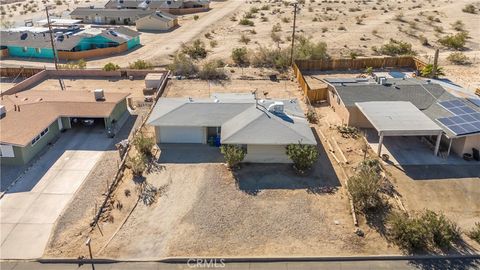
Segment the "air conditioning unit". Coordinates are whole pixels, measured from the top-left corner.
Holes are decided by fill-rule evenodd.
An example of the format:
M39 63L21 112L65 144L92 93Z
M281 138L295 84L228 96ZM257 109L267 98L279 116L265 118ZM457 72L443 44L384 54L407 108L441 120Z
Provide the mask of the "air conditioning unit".
M97 101L101 100L105 100L104 91L103 89L95 89L94 92L95 100Z

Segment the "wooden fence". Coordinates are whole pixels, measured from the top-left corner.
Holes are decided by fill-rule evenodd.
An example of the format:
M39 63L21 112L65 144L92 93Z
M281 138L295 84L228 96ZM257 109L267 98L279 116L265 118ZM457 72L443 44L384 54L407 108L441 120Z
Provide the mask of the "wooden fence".
M0 69L0 73L1 77L7 77L12 78L19 77L23 78L30 77L46 69L38 68L34 68L14 67L1 67Z
M128 50L128 46L127 43L123 43L118 46L114 47L102 48L88 50L82 51L77 51L73 52L69 51L58 51L58 55L59 59L64 60L76 60L92 58L97 57L102 57L120 53L124 52Z
M346 59L311 60L296 60L292 67L296 78L306 97L308 97L311 102L322 100L326 100L328 95L328 87L320 87L315 89L311 87L305 79L303 73L315 71L336 71L359 70L363 70L368 67L371 67L375 69L382 68L410 68L416 70L420 70L428 64L416 57L408 56L403 56L401 57L374 57L368 58Z
M296 60L295 63L302 72L309 71L324 71L339 70L337 71L346 70L363 70L368 67L377 68L409 68L416 69L421 68L427 64L413 56L403 56L401 57L375 57L367 58L345 59L312 60Z

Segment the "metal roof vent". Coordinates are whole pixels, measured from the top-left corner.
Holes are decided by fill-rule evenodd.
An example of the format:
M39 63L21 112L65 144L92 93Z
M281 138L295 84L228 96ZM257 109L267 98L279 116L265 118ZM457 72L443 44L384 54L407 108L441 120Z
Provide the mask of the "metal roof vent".
M269 105L267 110L273 113L284 113L284 103L280 101L275 101L275 102Z

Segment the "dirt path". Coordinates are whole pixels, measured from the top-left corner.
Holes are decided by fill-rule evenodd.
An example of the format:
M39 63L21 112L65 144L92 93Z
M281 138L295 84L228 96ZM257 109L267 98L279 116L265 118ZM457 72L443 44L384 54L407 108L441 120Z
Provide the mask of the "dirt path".
M190 41L202 33L205 29L228 16L239 8L245 2L237 0L231 0L218 3L213 3L213 7L210 12L198 14L199 18L197 21L193 20L191 15L180 22L181 26L177 29L171 32L159 34L151 33L142 33L141 38L142 47L128 53L111 57L88 61L87 68L100 68L109 62L115 63L123 67L127 67L129 63L139 59L154 61L158 66L170 63L169 56L176 52L180 48L182 44ZM15 59L1 60L2 65L15 66L40 66L53 67L53 63L49 61L44 61L38 62Z

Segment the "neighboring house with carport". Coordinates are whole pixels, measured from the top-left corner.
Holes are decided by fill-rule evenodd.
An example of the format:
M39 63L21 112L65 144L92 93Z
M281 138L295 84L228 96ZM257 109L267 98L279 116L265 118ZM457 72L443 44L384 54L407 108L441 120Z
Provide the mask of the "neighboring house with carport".
M252 98L224 98L217 96L210 99L160 98L146 123L155 127L156 139L157 143L162 144L174 143L213 144L217 145L224 144L241 145L246 151L244 162L266 163L292 163L286 154L286 145L299 143L309 145L317 145L316 140L305 116L296 99L292 100L256 100Z
M197 12L207 11L210 7L210 0L110 0L105 4L105 8L116 9L148 9L159 10L167 12L174 14L185 14Z
M380 145L377 152L381 152L381 143L384 136L392 136L403 137L408 136L425 137L430 142L434 149L433 154L441 152L444 157L453 152L460 156L467 154L475 154L475 149L480 151L480 101L473 99L457 98L444 89L441 85L414 78L391 78L377 77L376 79L362 78L346 78L324 79L329 89L328 101L330 105L340 117L345 125L368 129L375 129L378 133ZM441 136L438 135L441 129Z
M0 124L0 159L2 164L11 165L21 165L27 163L65 130L76 126L80 129L82 120L93 121L93 124L104 126L106 134L114 134L119 130L129 117L126 98L129 94L121 93L107 93L101 94L97 90L97 95L89 91L71 91L27 90L8 95L3 95L0 104L1 115Z

